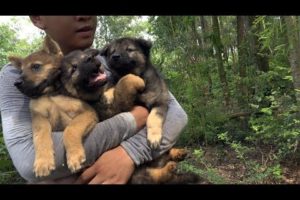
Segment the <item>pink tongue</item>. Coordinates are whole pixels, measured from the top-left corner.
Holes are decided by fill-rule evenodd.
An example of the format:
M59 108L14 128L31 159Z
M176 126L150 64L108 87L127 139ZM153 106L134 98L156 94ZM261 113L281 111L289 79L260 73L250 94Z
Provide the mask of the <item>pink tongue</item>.
M101 81L101 82L106 80L107 78L106 74L104 73L99 73L98 76L97 76L94 78L90 79L91 84L92 83L96 83Z

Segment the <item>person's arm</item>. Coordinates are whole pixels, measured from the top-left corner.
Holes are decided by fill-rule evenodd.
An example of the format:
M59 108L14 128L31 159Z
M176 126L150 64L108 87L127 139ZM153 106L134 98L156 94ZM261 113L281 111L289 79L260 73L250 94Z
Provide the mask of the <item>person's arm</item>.
M168 110L166 118L163 127L163 136L161 144L159 149L152 151L148 145L147 140L147 134L146 127L137 133L137 134L122 142L121 145L133 161L138 166L144 163L152 160L158 157L168 150L171 149L176 142L179 136L183 129L187 124L188 118L186 113L177 101L174 96L170 92L170 98L168 106Z
M71 175L66 163L65 156L65 150L63 144L63 136L62 132L53 132L52 136L54 145L55 153L56 170L51 173L49 177L39 178L35 177L33 170L33 165L35 153L32 137L32 132L31 119L29 107L29 99L17 90L13 83L20 75L20 71L10 65L5 65L0 73L0 105L2 122L4 138L7 149L15 167L21 176L29 182L37 182L43 180L48 180L65 177ZM137 120L134 113L127 112L116 115L112 118L97 124L93 131L84 138L84 145L86 153L86 165L90 165L105 151L119 145L121 141L135 134L137 129L143 126L143 120Z
M104 153L99 158L93 165L84 171L76 181L79 184L85 183L92 184L124 184L128 182L136 166L155 159L168 150L175 144L180 134L187 123L188 118L185 112L176 100L173 95L171 95L168 112L164 125L162 142L158 150L153 151L148 147L147 138L146 127L137 134L122 142L121 145Z

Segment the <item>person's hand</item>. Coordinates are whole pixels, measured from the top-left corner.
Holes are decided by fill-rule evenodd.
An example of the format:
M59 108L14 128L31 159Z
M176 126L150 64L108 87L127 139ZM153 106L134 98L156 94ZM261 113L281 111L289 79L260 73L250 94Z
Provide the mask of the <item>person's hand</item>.
M145 126L149 112L145 107L141 106L134 106L132 110L130 111L131 113L134 117L136 122L137 130L139 130L141 129Z
M102 154L102 156L90 167L85 170L80 176L75 183L78 184L126 184L130 178L133 172L134 172L135 166L133 161L124 149L120 146L117 147Z

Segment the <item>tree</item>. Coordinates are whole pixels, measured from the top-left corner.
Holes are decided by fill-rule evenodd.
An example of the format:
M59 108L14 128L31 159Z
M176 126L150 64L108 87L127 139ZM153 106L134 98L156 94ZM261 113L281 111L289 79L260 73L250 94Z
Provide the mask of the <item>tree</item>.
M300 104L300 42L299 33L300 35L299 29L299 25L297 17L293 16L284 16L284 21L286 24L288 41L289 43L289 60L291 68L293 80L293 83L295 91L297 103Z
M218 67L218 71L220 79L221 84L223 89L224 96L225 106L228 106L229 104L229 93L228 86L225 69L224 69L222 57L222 53L223 47L221 41L220 31L218 17L216 16L214 16L212 17L213 21L213 27L214 37L213 41L216 51L217 63Z

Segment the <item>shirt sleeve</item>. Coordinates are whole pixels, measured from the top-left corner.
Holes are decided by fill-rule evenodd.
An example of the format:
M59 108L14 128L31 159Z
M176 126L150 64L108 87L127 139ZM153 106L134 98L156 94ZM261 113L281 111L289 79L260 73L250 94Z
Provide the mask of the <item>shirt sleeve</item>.
M147 132L146 127L140 131L132 137L122 142L121 145L132 159L137 166L146 162L148 162L158 157L168 150L172 148L176 142L180 134L184 128L187 124L188 118L186 113L177 101L174 96L170 92L170 99L169 99L167 115L163 127L163 132L162 141L159 148L157 150L153 150L148 146L147 139Z
M29 108L29 101L30 99L17 90L13 83L20 75L20 71L11 65L5 65L0 72L0 106L4 140L7 149L15 167L21 176L26 180L33 183L45 180L51 180L66 177L72 174L67 167L63 142L63 136L62 132L53 132L52 136L54 145L56 168L48 177L41 178L37 178L33 172L33 165L35 154L32 136L31 114ZM88 134L84 140L84 146L86 154L86 161L85 165L90 165L104 152L119 145L122 141L130 137L136 133L136 123L132 113L126 112L117 115L109 119L97 124L95 128Z

